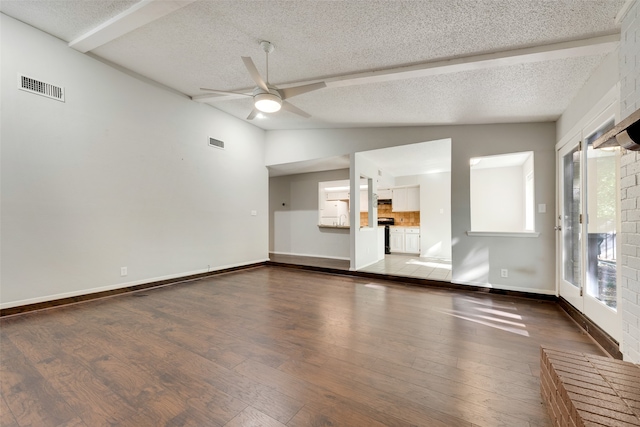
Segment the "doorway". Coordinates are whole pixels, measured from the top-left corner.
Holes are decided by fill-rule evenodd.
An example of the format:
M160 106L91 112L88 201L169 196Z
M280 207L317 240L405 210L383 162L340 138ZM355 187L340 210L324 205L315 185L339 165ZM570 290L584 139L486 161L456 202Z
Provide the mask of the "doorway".
M620 268L619 256L620 242L618 238L620 227L619 184L620 149L594 149L592 144L602 134L613 127L615 110L611 106L578 134L558 150L558 222L556 228L559 234L557 259L558 289L560 296L593 321L616 340L621 340L621 321L618 309L619 292L618 279Z
M356 153L356 158L373 171L375 195L378 201L376 210L380 236L373 250L380 254L376 262L357 266L358 271L406 277L450 281L452 276L451 265L451 139L444 139L404 145ZM357 245L356 250L360 252L369 249L363 245Z

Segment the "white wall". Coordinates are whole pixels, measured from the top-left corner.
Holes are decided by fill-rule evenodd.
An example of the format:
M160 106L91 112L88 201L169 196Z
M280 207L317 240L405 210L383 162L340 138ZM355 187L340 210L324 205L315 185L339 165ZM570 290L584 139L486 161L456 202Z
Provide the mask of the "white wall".
M302 255L343 259L349 259L350 249L349 229L318 228L318 182L349 179L349 169L338 170L273 177L269 179L269 205L270 229L269 252L281 254Z
M428 257L437 257L451 260L451 172L443 172L401 177L396 178L396 185L420 185L420 238L421 256Z
M548 208L545 214L536 213L536 222L540 236L536 238L504 237L471 237L466 234L470 229L469 158L533 150L535 158L535 182L536 202L553 206L555 202L555 174L548 172L555 170L555 123L527 123L522 124L508 124L345 129L285 130L268 131L266 135L266 165L274 165L354 153L373 149L448 138L452 138L451 213L453 282L542 293L555 293L555 239L553 210ZM501 268L509 268L509 278L500 278Z
M350 221L353 225L351 228L351 263L350 270L356 270L361 269L378 261L379 247L384 243L379 241L379 236L377 224L377 209L372 210L372 217L369 218L369 224L375 225L371 227L360 227L360 197L353 197L351 200L351 216ZM350 178L351 184L351 194L358 194L360 183L362 178L366 179L371 178L372 188L372 193L377 193L377 184L378 166L359 153L355 153L351 158Z
M264 131L217 110L136 79L68 47L65 43L1 14L2 115L1 120L1 193L2 267L0 288L3 308L130 285L265 260L268 255L268 175L264 163ZM65 104L16 89L17 72L66 87ZM207 147L209 135L226 143L226 151ZM120 277L120 267L128 266L128 276Z
M576 127L583 118L589 114L590 109L598 103L619 81L618 74L619 66L618 55L618 51L616 50L605 57L603 61L596 69L564 112L557 122L557 128L556 139L559 141L569 134L575 134L581 129Z
M611 53L592 75L559 119L557 137L560 146L574 135L577 135L584 126L614 101L619 102L620 120L624 119L640 107L640 18L640 2L635 0L622 20L621 41L619 51ZM622 267L618 281L618 291L622 293L620 308L622 320L622 339L620 347L625 359L640 364L640 153L623 150L620 173L621 231L621 261Z
M621 163L622 249L622 272L621 276L623 337L622 342L622 350L626 359L640 364L640 152L625 151L621 159ZM640 1L636 0L622 21L622 28L620 52L620 76L621 96L620 101L621 119L625 118L640 108Z
M525 228L524 213L524 183L522 166L475 169L470 170L471 212L471 226L473 231L523 232Z

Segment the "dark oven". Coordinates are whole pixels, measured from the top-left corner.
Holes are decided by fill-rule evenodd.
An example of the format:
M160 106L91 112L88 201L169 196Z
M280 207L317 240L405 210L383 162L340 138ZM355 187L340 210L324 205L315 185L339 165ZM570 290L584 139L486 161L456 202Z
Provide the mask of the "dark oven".
M395 222L394 218L390 218L380 217L378 219L378 225L380 226L384 226L385 228L384 232L385 246L385 254L390 254L390 233L389 226L391 226L395 224Z

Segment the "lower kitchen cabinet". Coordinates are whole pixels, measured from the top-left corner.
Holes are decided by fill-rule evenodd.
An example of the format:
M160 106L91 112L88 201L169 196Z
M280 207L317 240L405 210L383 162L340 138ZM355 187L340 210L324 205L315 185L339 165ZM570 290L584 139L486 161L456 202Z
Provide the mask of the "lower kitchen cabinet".
M420 232L419 228L399 227L390 227L390 249L391 253L411 253L420 254Z
M404 241L405 235L403 230L398 231L394 231L395 227L391 227L390 232L390 249L391 253L404 252Z
M420 253L420 230L408 229L405 232L405 252L410 253Z

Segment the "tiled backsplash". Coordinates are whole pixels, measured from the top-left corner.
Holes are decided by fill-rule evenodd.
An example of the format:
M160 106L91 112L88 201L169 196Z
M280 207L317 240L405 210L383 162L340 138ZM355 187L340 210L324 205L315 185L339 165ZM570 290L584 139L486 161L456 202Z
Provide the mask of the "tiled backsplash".
M412 212L392 212L392 205L378 205L378 217L394 218L395 222L395 225L402 226L420 226L420 211ZM361 212L360 215L361 226L367 225L367 212Z

